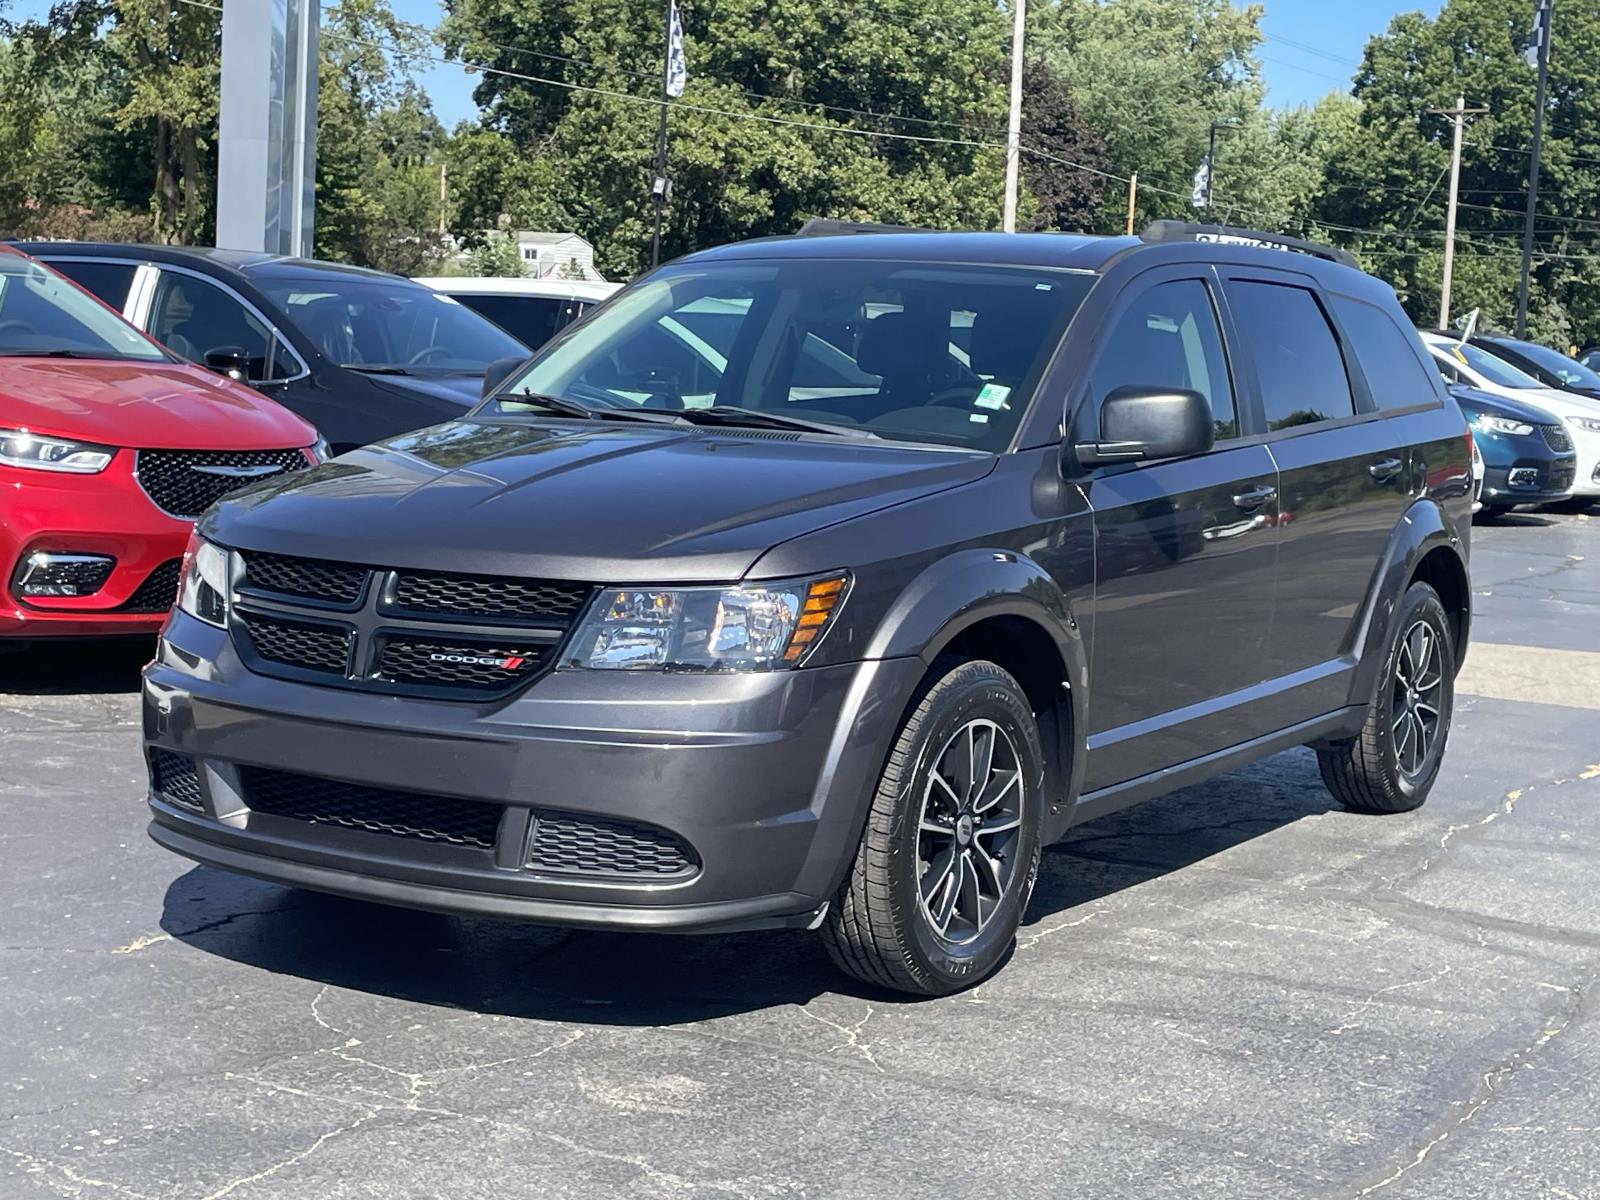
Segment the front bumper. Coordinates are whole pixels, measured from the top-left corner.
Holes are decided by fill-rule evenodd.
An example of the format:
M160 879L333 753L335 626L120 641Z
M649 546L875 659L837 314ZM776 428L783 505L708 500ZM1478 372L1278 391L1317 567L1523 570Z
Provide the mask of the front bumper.
M98 475L73 475L0 467L0 638L153 634L159 630L176 591L155 611L130 611L130 605L148 609L151 590L141 591L163 567L171 577L172 565L182 556L192 525L160 512L143 493L132 473L133 453L120 450L106 470ZM34 551L99 555L115 560L111 575L94 594L74 597L25 597L17 594L16 583L21 565Z
M1486 465L1482 499L1485 503L1497 505L1550 503L1566 499L1573 494L1573 459L1569 456L1564 460L1521 458L1507 465ZM1519 480L1529 479L1528 472L1532 472L1532 485L1522 481L1513 487L1509 478L1514 471L1519 473Z
M241 665L225 634L179 613L144 679L146 748L196 763L196 792L183 804L152 788L150 834L159 844L199 861L278 882L403 906L577 926L692 931L748 929L812 923L851 859L887 750L924 665L915 657L767 674L732 675L578 672L549 674L509 700L488 704L374 695L255 676ZM485 844L455 844L386 828L383 820L342 824L252 809L253 781L287 774L320 790L330 781L356 785L381 814L386 794L402 806L492 805L500 814ZM663 832L687 850L687 869L664 875L620 872L595 836L586 835L584 861L553 861L539 841L551 827L609 830L623 823Z

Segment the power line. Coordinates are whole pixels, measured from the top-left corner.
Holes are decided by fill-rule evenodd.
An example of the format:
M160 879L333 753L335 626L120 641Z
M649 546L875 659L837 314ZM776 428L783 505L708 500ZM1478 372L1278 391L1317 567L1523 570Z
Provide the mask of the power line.
M1277 34L1268 34L1263 31L1261 35L1263 41L1278 43L1337 64L1359 68L1365 64L1358 61L1345 58L1310 44Z

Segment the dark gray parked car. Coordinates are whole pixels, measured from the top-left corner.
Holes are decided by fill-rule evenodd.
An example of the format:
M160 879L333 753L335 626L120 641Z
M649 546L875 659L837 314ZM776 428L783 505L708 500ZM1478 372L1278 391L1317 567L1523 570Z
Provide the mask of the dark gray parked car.
M979 980L1003 959L1027 907L1043 846L1075 824L1301 743L1316 746L1328 786L1351 809L1393 813L1422 804L1440 767L1469 620L1467 561L1471 477L1466 426L1388 289L1329 251L1166 226L1142 237L836 232L728 246L669 264L558 336L467 419L401 437L231 497L204 518L144 696L153 838L190 858L284 883L420 908L593 927L693 931L820 926L839 965L875 985L942 994Z

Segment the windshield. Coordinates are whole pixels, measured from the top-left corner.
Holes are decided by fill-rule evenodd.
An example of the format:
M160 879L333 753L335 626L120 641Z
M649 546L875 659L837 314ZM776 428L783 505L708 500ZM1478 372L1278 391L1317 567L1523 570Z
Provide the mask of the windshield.
M52 271L21 255L0 254L0 356L48 356L169 361L160 348L115 314Z
M898 439L1001 451L1009 444L1050 354L1096 276L1045 269L799 259L668 268L613 300L535 359L487 409L498 414L549 412L533 398L547 396L592 407L657 410L736 409Z
M1581 363L1545 346L1530 342L1515 342L1515 350L1560 380L1563 386L1571 386L1600 390L1600 375Z
M289 320L331 360L343 366L371 370L391 369L408 373L481 373L494 360L527 356L528 348L485 318L434 290L402 280L372 279L333 274L263 278L252 281L281 307Z
M1451 341L1447 343L1432 343L1447 360L1453 359L1466 365L1490 383L1499 386L1517 389L1537 389L1545 387L1539 380L1529 375L1502 359L1472 344Z

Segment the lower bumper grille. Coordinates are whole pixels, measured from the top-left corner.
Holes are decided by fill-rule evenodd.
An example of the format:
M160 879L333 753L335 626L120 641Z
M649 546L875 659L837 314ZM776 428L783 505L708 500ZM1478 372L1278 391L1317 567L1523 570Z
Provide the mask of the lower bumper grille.
M669 831L646 825L563 813L535 813L536 821L527 867L541 872L599 877L669 877L683 875L695 869L696 861L686 845Z
M1556 462L1550 467L1548 473L1548 486L1550 490L1564 490L1569 488L1573 485L1576 475L1575 464L1568 462Z
M121 611L137 613L162 613L172 608L176 600L180 576L181 560L173 559L156 567L120 607Z
M192 758L153 746L150 751L151 788L157 797L167 803L198 813L204 812L196 764Z
M244 801L252 811L273 816L417 840L488 849L494 848L503 807L485 802L387 789L263 768L241 766L239 774Z

